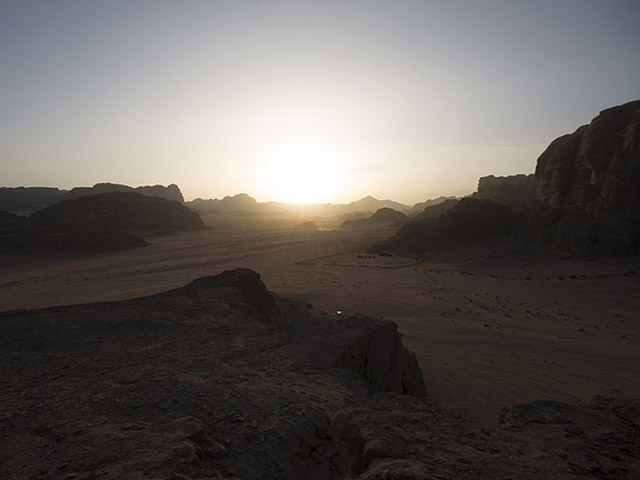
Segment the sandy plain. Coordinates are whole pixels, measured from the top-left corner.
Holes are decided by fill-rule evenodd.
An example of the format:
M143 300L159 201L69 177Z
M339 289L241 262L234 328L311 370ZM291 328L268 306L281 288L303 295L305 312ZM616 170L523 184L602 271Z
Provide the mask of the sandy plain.
M365 232L299 228L300 218L214 214L202 216L209 229L200 232L149 238L150 247L116 253L72 255L0 256L0 311L133 298L181 286L196 278L239 267L255 269L271 291L331 312L358 313L391 319L398 324L406 346L417 354L429 396L453 411L487 426L497 426L498 414L504 406L544 399L578 402L597 396L640 398L640 259L565 258L529 254L508 245L489 245L463 249L420 263L408 258L371 256L363 253L368 246L393 234L393 229L370 230Z

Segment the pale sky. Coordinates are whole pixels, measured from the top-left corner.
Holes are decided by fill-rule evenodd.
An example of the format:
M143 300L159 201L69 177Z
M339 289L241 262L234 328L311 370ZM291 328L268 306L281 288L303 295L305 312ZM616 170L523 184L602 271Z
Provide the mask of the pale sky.
M475 190L479 176L534 172L536 158L553 139L589 122L602 109L640 98L640 1L607 0L329 1L54 0L0 0L0 185L73 187L107 181L133 185L178 183L186 198L219 198L245 191L259 200L347 202L368 195L412 203L445 194L465 194Z

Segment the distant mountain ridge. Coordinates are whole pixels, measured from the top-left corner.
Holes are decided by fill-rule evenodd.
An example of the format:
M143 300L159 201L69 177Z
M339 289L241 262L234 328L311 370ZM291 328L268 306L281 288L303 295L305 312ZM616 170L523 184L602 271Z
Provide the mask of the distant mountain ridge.
M348 206L353 208L356 211L370 211L375 212L383 208L387 208L402 212L411 208L408 205L387 199L383 200L380 200L372 196L367 196L359 200L348 203Z
M226 196L222 199L207 199L197 198L192 201L186 202L189 207L199 211L209 211L214 210L231 212L236 211L257 211L261 209L261 205L252 197L245 193L240 193L233 196Z
M0 187L0 210L23 214L27 214L52 205L60 201L103 193L120 192L136 192L146 196L163 198L184 203L184 199L179 187L175 184L171 184L165 187L161 185L131 187L126 185L111 183L98 183L91 187L76 187L69 191L48 187Z
M141 236L169 234L192 230L200 230L205 228L199 215L179 202L162 198L147 196L131 191L122 191L97 194L61 201L32 213L29 217L16 215L5 211L0 211L0 254L11 253L22 253L97 250L116 250L146 246L148 244Z
M115 183L98 183L91 187L76 187L69 191L63 194L61 200L65 200L103 193L122 192L132 192L139 193L146 196L152 197L156 197L179 202L184 204L184 198L179 188L176 184L171 184L167 186L158 185L133 187L121 184L116 184Z

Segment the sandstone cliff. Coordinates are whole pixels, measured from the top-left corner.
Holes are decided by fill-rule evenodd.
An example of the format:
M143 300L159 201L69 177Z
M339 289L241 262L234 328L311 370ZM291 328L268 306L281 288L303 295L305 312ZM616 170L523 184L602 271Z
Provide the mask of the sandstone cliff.
M532 174L527 175L521 174L508 176L498 177L491 175L480 178L478 184L477 191L473 194L473 198L482 199L488 199L506 206L517 212L533 206L537 196L537 189L535 176Z
M640 101L636 101L602 111L590 124L580 127L572 134L565 135L554 140L538 159L535 174L538 186L538 198L541 202L541 209L534 221L534 230L539 242L558 250L576 253L598 253L610 255L624 255L640 253Z

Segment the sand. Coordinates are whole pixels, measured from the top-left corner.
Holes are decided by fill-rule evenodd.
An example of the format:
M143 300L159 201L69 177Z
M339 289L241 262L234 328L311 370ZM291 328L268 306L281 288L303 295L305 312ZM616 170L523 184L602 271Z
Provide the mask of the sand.
M257 270L269 289L280 295L312 303L315 309L380 316L396 321L406 346L417 354L429 396L450 409L487 426L497 425L497 415L504 406L544 399L577 402L598 395L640 398L640 259L567 259L523 253L508 246L465 249L421 263L405 258L371 257L364 253L367 246L392 234L393 230L354 232L295 228L301 218L259 218L235 215L213 215L204 218L210 230L149 239L151 247L108 254L68 254L0 257L0 311L132 298L184 285L195 278L239 267Z

